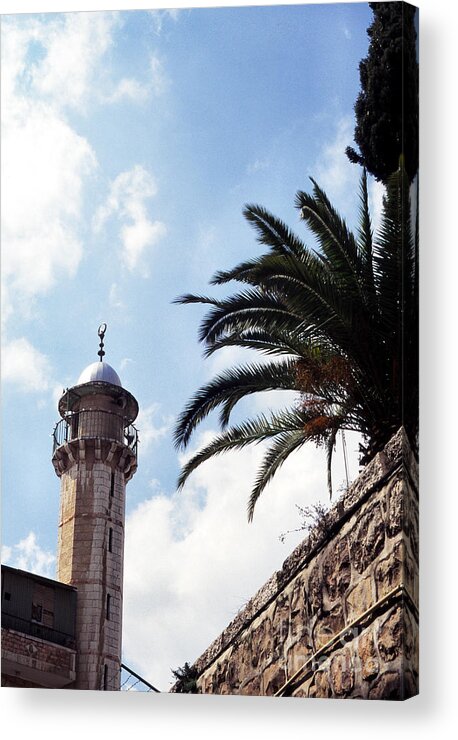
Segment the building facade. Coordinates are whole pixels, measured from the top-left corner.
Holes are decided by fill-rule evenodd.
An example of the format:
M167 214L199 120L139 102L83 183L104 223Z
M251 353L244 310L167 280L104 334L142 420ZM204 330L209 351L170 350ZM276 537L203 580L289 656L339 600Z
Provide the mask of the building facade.
M74 685L76 678L76 606L77 592L76 588L27 572L2 565L2 665L2 686L13 687L29 687L68 688Z

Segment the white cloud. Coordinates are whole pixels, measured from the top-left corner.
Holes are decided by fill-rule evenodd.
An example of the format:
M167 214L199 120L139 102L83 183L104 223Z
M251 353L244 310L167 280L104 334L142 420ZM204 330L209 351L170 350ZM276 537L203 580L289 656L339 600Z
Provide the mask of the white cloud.
M78 135L48 107L38 104L28 104L24 102L8 113L8 118L3 127L2 183L9 183L2 191L3 278L12 290L10 297L16 292L31 297L47 291L55 282L59 275L70 277L74 276L82 256L82 246L78 231L78 219L81 213L83 183L95 166L95 157L87 141Z
M65 392L65 388L63 388L61 384L54 382L51 393L52 401L52 409L56 409L59 401L61 397Z
M368 195L371 218L372 230L373 228L374 235L380 227L383 208L383 198L385 194L385 187L382 182L378 182L374 178L370 178L368 185Z
M165 85L165 73L158 59L152 58L151 69L151 78L146 85L133 78L122 78L115 83L109 75L104 59L113 43L114 32L119 28L122 22L121 16L115 12L82 12L57 15L55 19L42 22L35 20L16 26L8 24L6 35L9 47L13 47L17 61L14 69L22 91L35 98L52 105L55 110L73 109L85 114L88 110L89 103L114 103L124 100L142 104L152 92Z
M246 171L248 175L255 174L256 172L265 170L270 167L270 161L266 158L262 159L257 159L252 163L248 164Z
M68 107L84 111L90 98L94 93L98 94L104 79L101 73L100 62L111 44L113 31L119 25L119 16L115 13L83 13L56 14L55 20L44 23L36 20L28 24L21 24L21 33L27 37L26 50L33 61L27 65L27 86L30 93L51 103L56 110Z
M118 283L114 283L110 286L109 297L109 304L114 308L124 311L126 310L126 305L120 295L120 289Z
M166 228L164 223L160 221L151 221L148 216L146 201L154 197L157 192L157 185L152 175L140 165L136 165L131 170L120 173L110 185L109 194L105 202L96 212L93 222L93 228L96 233L101 231L108 219L115 218L120 224L119 234L121 239L122 251L122 259L126 267L131 271L141 264L143 256L146 250L156 244L166 233Z
M37 542L35 533L32 530L27 536L17 544L10 546L2 546L2 562L13 567L47 577L51 578L55 578L55 558L54 554L41 548Z
M141 408L135 424L139 432L139 438L141 446L141 454L145 454L157 440L162 438L169 433L172 427L173 419L172 415L165 415L159 411L161 407L159 403L153 403L149 405Z
M27 22L8 19L2 26L2 187L2 210L3 308L7 319L17 310L27 314L35 297L48 291L60 277L74 277L82 256L80 225L85 183L96 167L96 158L87 140L75 132L65 119L62 109L66 106L82 105L87 93L94 65L108 42L110 24L99 17L92 24L79 13L47 23L35 19ZM93 48L97 41L97 51Z
M164 95L170 84L170 79L166 73L163 61L155 54L151 54L149 61L149 70L144 83L132 78L125 78L121 79L110 94L102 96L103 103L113 104L124 100L128 100L135 103L143 103L149 99L152 94L157 96Z
M5 344L2 349L2 376L3 382L12 384L24 391L38 393L45 392L51 389L55 382L52 376L52 369L48 358L38 350L25 338L20 338Z
M150 10L149 13L152 23L153 30L156 35L160 35L162 32L165 24L167 20L171 20L175 22L178 20L179 15L182 10L177 8L168 8L166 9Z
M164 224L159 221L151 222L143 213L138 213L135 217L133 223L123 226L121 230L121 235L124 246L124 251L123 258L125 263L129 270L134 270L138 263L146 247L154 245L158 241L166 234L166 229Z
M259 364L270 360L255 349L232 346L228 346L220 349L211 356L204 365L208 378L212 378L217 375L223 373L227 370L236 366L240 366L254 363Z
M151 55L150 60L151 88L156 95L162 95L167 89L169 87L170 81L165 72L163 61L156 55Z
M159 493L141 503L126 520L124 630L124 659L160 689L167 690L171 682L171 670L197 658L225 627L243 605L283 562L304 533L293 533L281 544L280 535L299 526L300 522L295 504L304 505L327 499L325 461L324 451L306 444L299 453L290 457L258 501L253 523L248 524L246 516L247 499L262 453L262 446L224 455L207 462L194 472L182 492L170 495ZM337 453L335 464L335 487L344 479L343 458ZM207 432L198 439L199 444L209 440L213 433ZM347 434L347 444L352 450L352 444Z
M355 182L358 183L359 169L349 161L345 151L346 147L353 141L354 120L349 116L343 116L338 120L334 138L325 145L322 150L313 170L313 177L329 196L332 202L336 200L344 201L348 198L350 202L354 200L355 192Z
M120 363L120 368L121 372L130 364L134 362L135 361L131 358L125 357L127 358L123 358Z
M324 146L316 163L313 176L319 186L323 188L333 204L341 214L348 219L351 215L356 216L359 205L359 191L362 168L350 162L345 152L347 146L353 142L354 126L354 120L348 116L338 119L335 137ZM372 226L374 233L380 225L383 201L385 190L384 185L368 174L368 195Z
M77 133L65 117L71 109L86 114L89 103L126 98L136 102L144 100L153 89L162 89L166 83L162 64L153 57L150 79L146 87L131 78L121 78L110 95L105 92L113 86L105 60L121 21L117 13L69 13L49 18L7 18L2 24L2 182L9 185L2 188L2 321L5 326L14 312L30 318L34 299L50 290L57 280L75 277L83 255L82 220L86 185L98 166L95 154L87 139ZM124 245L123 260L129 269L134 269L145 250L163 236L165 228L161 221L151 222L146 215L145 200L155 193L154 181L142 171L137 184L144 192L126 193L120 233ZM140 171L133 169L131 183Z
M131 100L132 102L141 103L145 102L149 98L150 92L149 87L132 78L122 78L119 82L112 93L104 98L104 102L109 103L116 103L122 100Z

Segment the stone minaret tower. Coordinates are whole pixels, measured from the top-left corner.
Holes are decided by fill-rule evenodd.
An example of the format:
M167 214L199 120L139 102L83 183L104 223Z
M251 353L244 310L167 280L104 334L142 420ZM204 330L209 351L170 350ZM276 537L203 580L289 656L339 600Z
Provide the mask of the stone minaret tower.
M134 475L137 465L137 431L132 425L138 414L138 402L123 386L115 370L103 360L103 341L106 327L103 323L99 330L100 344L99 361L89 365L81 374L75 386L65 391L59 401L58 408L61 418L54 430L53 465L61 481L57 569L57 580L77 587L77 615L76 620L77 660L75 689L120 690L122 620L123 564L126 483Z

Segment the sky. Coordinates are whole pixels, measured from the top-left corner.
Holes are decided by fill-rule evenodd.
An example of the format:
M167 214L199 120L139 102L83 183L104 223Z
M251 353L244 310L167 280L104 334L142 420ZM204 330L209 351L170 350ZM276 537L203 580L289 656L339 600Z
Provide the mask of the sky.
M214 416L199 428L186 455L173 448L173 422L196 389L224 368L251 358L241 350L225 351L205 361L197 337L203 307L175 305L172 301L184 292L222 294L208 284L213 273L261 252L252 230L241 214L245 203L260 203L286 222L309 244L314 244L294 209L295 192L310 188L309 176L317 180L352 226L357 218L360 169L346 160L345 147L353 144L353 106L359 90L358 62L366 55L371 11L366 3L4 15L1 20L2 156L2 562L55 578L59 483L51 463L53 426L58 421L57 402L64 388L74 385L84 367L97 359L99 325L106 321L105 356L139 403L139 469L127 488L123 647L123 661L163 691L172 685L172 670L196 659L303 538L297 507L328 501L324 451L308 445L288 460L258 501L252 524L247 522L246 505L263 447L224 455L199 467L179 494L175 486L182 461L218 431ZM239 418L291 402L293 396L281 392L255 395L241 405ZM342 441L338 441L333 474L337 493L345 483ZM346 434L351 479L358 474L357 436ZM380 212L381 188L371 180L370 193L375 223Z

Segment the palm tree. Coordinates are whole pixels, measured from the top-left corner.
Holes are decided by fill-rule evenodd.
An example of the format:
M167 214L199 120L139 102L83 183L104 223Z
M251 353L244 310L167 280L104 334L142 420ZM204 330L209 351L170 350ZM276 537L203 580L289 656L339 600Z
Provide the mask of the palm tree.
M215 286L237 281L243 288L222 300L187 294L175 300L180 304L201 303L211 306L200 327L199 337L207 357L223 347L233 346L257 349L270 359L230 368L199 389L180 415L175 430L175 446L185 448L198 424L218 407L221 433L191 457L180 472L179 488L199 465L217 454L267 440L271 441L255 479L248 505L248 517L251 521L259 495L289 455L310 440L326 448L329 489L332 494L330 469L333 450L338 430L353 430L362 433L361 464L366 464L403 424L415 451L418 447L418 229L412 227L408 180L401 157L400 166L387 183L380 229L374 238L370 217L366 171L362 175L360 189L360 215L358 233L353 234L313 178L313 193L297 192L296 207L319 244L317 249L309 248L282 222L259 205L246 205L244 215L257 232L257 240L269 250L226 271L218 271L211 281ZM297 391L297 401L292 407L229 426L231 413L238 402L249 394L278 389Z

